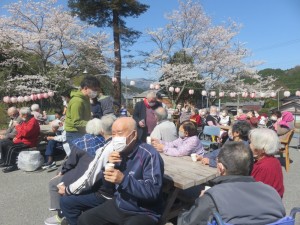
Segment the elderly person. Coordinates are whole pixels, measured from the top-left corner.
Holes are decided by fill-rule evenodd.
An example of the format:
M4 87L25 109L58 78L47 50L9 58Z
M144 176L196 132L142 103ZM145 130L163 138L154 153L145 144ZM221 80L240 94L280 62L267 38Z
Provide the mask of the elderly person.
M209 114L206 118L206 125L209 126L217 126L218 124L219 118L217 114L217 108L216 106L212 106L211 105Z
M38 104L34 104L31 106L32 116L33 114L35 118L39 123L40 124L46 124L47 120L47 115L45 111L43 111L42 115L40 112L40 108Z
M36 147L38 143L38 139L40 134L40 127L37 121L31 113L30 108L26 107L20 108L20 117L22 120L21 124L16 121L13 122L16 130L17 134L13 140L2 145L2 143L0 147L3 163L2 162L1 166L7 167L3 169L4 174L12 171L17 170L17 166L16 161L18 156L20 152L27 148L32 147Z
M196 108L192 108L191 111L190 121L194 122L198 128L199 127L202 125L201 116L199 114L199 110Z
M11 107L7 109L7 114L10 119L9 126L8 124L8 129L6 130L4 134L0 135L0 140L3 141L6 139L10 139L11 140L16 136L16 132L17 132L15 128L14 121L18 121L16 122L21 123L22 121L20 117L19 116L19 112L17 108L15 107Z
M152 142L153 146L160 152L162 152L167 155L174 156L187 156L193 154L191 153L195 153L199 155L203 155L204 153L204 149L198 137L197 136L197 130L195 126L192 122L188 121L182 124L179 128L179 138L171 142L166 142L155 139Z
M294 125L294 118L292 113L285 111L281 113L278 110L274 115L275 118L273 119L277 118L276 123L273 125L274 129L277 133L280 139L284 139L287 133L291 130L295 128Z
M98 206L82 213L78 220L78 225L98 225L113 224L136 225L153 225L157 224L161 214L162 206L162 200L163 170L163 160L156 150L150 145L138 141L137 136L137 130L135 121L129 117L121 117L115 121L112 127L112 141L115 151L110 154L109 162L115 164L115 168L109 168L102 173L105 180L116 185L116 191L113 199L109 200Z
M281 165L278 159L273 156L278 152L280 144L277 134L272 130L265 128L257 128L250 131L249 137L250 143L250 147L253 152L254 157L255 161L252 172L251 174L256 181L260 181L271 186L276 189L280 196L283 197L284 192L283 175Z
M237 114L234 118L234 120L246 120L247 119L247 115L245 114L244 113L242 109L238 109L237 112Z
M162 107L161 103L157 101L156 93L151 91L152 92L149 92L144 100L136 103L133 114L133 118L136 122L138 127L138 139L144 142L145 142L147 137L151 134L153 130L156 125L155 111L158 107Z
M252 109L251 112L250 110L247 114L247 119L245 120L249 123L252 128L257 128L258 126L258 122L260 121L256 118L255 113Z
M224 111L223 109L219 116L219 120L218 121L219 125L224 126L230 126L231 124L231 120L229 114L228 116L228 111L224 109Z
M226 143L221 149L218 159L217 169L219 176L209 182L212 187L204 192L195 202L195 205L191 207L189 211L182 213L178 218L177 225L193 225L197 224L206 225L211 218L214 211L218 212L226 224L268 224L277 221L285 216L285 210L281 199L277 192L271 187L260 182L256 182L250 175L253 159L252 151L241 142L233 142L231 143Z
M189 121L192 114L191 113L191 108L189 104L185 105L181 110L180 118L179 119L179 123L181 124L186 121Z
M155 110L155 116L157 120L157 124L151 134L150 137L156 139L164 141L169 142L173 141L178 138L177 134L177 130L175 125L174 123L167 120L168 114L167 110L165 108L161 107L160 107Z
M82 176L77 176L74 182L67 184L67 183L57 186L61 181L64 176L70 176L68 172L64 174L60 174L49 182L50 202L50 209L53 211L57 211L58 214L45 220L45 224L60 224L64 216L70 225L77 224L77 218L80 216L81 212L97 206L108 199L112 198L114 190L111 189L115 186L112 184L102 182L100 177L103 168L108 161L108 156L113 150L111 139L111 127L116 118L112 115L106 115L101 118L102 129L105 140L105 145L97 150L95 158L90 163ZM103 184L97 187L99 181ZM82 164L79 161L77 165ZM62 215L61 209L64 211Z

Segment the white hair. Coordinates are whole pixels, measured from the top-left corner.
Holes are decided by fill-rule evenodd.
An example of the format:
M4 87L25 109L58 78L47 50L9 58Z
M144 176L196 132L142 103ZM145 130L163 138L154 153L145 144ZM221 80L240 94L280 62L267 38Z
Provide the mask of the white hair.
M238 109L237 112L239 114L243 114L243 110L242 109Z
M88 122L86 126L86 131L88 134L99 135L101 131L102 132L103 132L102 123L100 119L96 118L93 119L89 121Z
M31 110L34 111L38 111L39 109L39 105L38 104L34 104L31 106Z
M111 135L112 133L112 125L117 118L115 117L117 116L111 115L105 115L101 117L102 126L103 130L103 133L107 135Z
M249 140L251 141L251 145L253 146L255 150L262 151L267 155L275 155L279 150L280 144L278 136L276 132L270 129L266 128L257 128L249 131Z
M147 93L146 97L147 99L151 98L155 98L156 100L156 92L151 91Z
M21 116L22 115L31 115L31 111L29 107L22 107L19 112Z
M51 126L54 128L60 127L60 125L61 121L57 119L55 121L54 119L51 123Z

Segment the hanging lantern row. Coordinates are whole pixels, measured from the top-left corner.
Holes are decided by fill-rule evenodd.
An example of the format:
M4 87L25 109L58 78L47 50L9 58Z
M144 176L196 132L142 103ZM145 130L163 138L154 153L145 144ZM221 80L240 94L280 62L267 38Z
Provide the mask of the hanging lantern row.
M158 89L160 89L160 85L158 84L150 84L150 89L160 90Z
M52 97L54 96L54 92L52 91L50 91L46 93L33 94L24 96L20 96L16 97L17 96L11 96L13 97L7 96L3 97L3 102L6 103L19 103L32 101L36 101L38 99L47 99L48 97Z

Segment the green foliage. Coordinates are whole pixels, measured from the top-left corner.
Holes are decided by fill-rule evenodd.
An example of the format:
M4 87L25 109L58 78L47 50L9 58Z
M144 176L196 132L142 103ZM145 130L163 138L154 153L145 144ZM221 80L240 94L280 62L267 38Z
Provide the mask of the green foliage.
M8 119L7 114L8 105L1 102L0 105L0 129L6 129L7 127L7 123Z

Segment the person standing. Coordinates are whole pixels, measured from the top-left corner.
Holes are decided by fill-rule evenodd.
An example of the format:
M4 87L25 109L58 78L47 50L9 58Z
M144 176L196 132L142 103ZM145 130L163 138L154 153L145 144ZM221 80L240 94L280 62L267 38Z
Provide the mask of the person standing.
M138 130L137 128L138 134L138 139L144 142L146 141L146 137L150 135L156 125L155 111L158 107L162 107L161 103L157 101L155 92L149 92L144 100L136 103L134 110L133 117L137 124Z
M82 136L85 132L85 128L87 123L91 118L91 107L89 99L94 99L93 98L97 97L99 88L100 88L100 84L99 80L95 77L91 76L86 76L82 81L80 85L81 89L77 91L72 91L70 95L71 97L70 101L69 101L67 110L66 114L65 123L66 138L68 143L72 146L72 141Z

